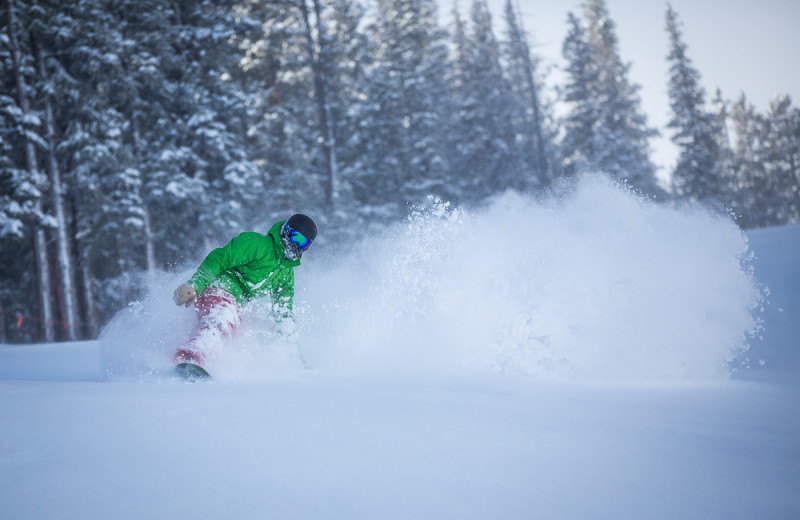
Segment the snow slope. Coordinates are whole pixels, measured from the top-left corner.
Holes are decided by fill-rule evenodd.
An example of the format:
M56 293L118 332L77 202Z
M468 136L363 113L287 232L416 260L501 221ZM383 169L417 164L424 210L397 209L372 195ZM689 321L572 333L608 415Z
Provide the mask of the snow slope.
M647 203L605 181L584 181L568 195L533 201L509 194L481 211L466 212L435 204L341 257L314 250L298 272L298 329L292 334L277 335L262 308L247 309L248 325L214 362L215 380L208 384L184 384L168 378L169 353L192 326L191 312L170 304L169 293L182 276L153 281L152 297L119 314L98 342L0 347L0 518L364 518L679 518L800 518L800 364L797 352L800 324L800 226L743 233L725 219L696 209L666 209Z

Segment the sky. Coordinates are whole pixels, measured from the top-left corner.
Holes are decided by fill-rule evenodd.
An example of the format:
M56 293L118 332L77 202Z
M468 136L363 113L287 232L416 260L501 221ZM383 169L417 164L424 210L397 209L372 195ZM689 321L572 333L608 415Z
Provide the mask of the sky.
M709 99L718 87L725 99L736 99L742 91L760 112L765 112L771 99L781 93L788 93L792 98L794 107L800 104L800 34L797 29L797 22L800 18L800 0L672 0L670 4L682 23L683 37L688 47L688 54L699 73ZM660 168L668 168L674 161L678 152L669 140L669 132L666 128L670 113L667 90L668 72L668 39L665 29L666 2L662 0L605 0L611 19L616 23L620 54L623 61L631 64L629 79L641 86L642 107L650 124L661 130L662 136L653 140L653 160ZM519 3L524 25L529 34L534 53L540 57L544 69L549 68L548 85L556 84L560 78L557 68L563 66L561 48L567 29L567 12L582 15L582 0L514 0ZM504 33L503 10L506 0L489 0L499 38ZM443 19L449 20L452 4L451 0L441 0ZM472 0L458 0L463 16L467 13Z

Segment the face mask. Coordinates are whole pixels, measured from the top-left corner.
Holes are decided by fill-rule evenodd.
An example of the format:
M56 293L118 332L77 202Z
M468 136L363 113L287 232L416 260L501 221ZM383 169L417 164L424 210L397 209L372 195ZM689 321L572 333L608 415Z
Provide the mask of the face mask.
M302 252L298 244L292 241L286 237L282 237L282 241L284 246L284 258L291 261L296 260L299 258Z
M296 230L290 228L287 221L284 225L281 231L281 239L284 246L284 258L288 260L297 260L303 252L309 248L312 241Z

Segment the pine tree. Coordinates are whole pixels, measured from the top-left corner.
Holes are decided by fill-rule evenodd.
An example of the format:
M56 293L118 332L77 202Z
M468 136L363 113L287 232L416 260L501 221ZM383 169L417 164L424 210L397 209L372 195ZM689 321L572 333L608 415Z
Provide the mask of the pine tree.
M132 220L139 229L135 233L138 247L143 248L144 267L151 275L159 266L156 242L163 243L163 237L158 232L158 221L154 230L154 208L148 188L153 186L153 174L159 170L158 165L160 134L165 126L175 90L174 79L181 64L170 39L163 36L170 34L170 9L164 0L125 0L115 4L113 12L120 42L136 42L115 48L119 61L119 68L114 88L115 95L112 102L126 122L123 138L125 151L124 163L120 169L120 184L133 191L126 196L133 214Z
M21 266L32 263L25 246L26 242L27 228L25 223L29 209L30 193L26 190L27 182L27 174L15 166L14 155L15 128L22 127L21 112L14 99L4 94L0 94L0 343L23 340L20 336L15 334L16 324L12 325L15 315L29 312L26 304L31 284L26 280L28 273ZM0 60L2 64L8 63L7 56L1 56Z
M3 33L9 33L0 49L5 80L1 94L3 127L0 131L0 222L5 236L31 242L18 256L31 265L39 258L39 273L49 275L45 233L55 230L53 252L58 251L56 267L78 263L81 319L97 332L99 313L107 316L141 293L144 283L141 273L175 263L209 247L263 214L265 169L249 146L255 139L255 122L264 117L254 103L264 92L247 91L251 83L244 81L242 37L261 32L262 27L246 16L247 6L239 2L124 0L112 3L84 0L68 3L38 0L19 8L8 0ZM46 286L38 276L16 276L27 271L18 263L8 272L28 285L25 294L40 294L39 302L24 302L24 316L32 317L72 290L33 289ZM77 323L67 304L60 322ZM36 317L49 326L60 319L51 314ZM47 166L53 190L38 165ZM4 241L0 254L5 260L9 242ZM8 292L0 285L5 310ZM306 128L306 120L296 122L296 128ZM30 106L22 111L22 99ZM72 278L60 274L60 282ZM15 12L23 17L17 24Z
M37 29L48 69L60 161L71 218L70 233L74 238L71 244L80 276L82 321L89 324L90 333L97 333L97 304L107 308L106 317L140 293L131 287L121 287L120 280L131 278L129 273L141 270L144 258L143 209L141 192L127 193L127 189L140 190L141 182L130 182L130 177L139 175L125 141L129 126L120 102L129 92L128 77L124 70L124 55L131 42L123 39L117 14L94 0L82 0L66 5L53 1L41 4L44 12Z
M591 50L586 40L585 31L577 17L569 12L568 17L569 30L562 46L562 54L566 61L566 70L568 81L563 90L563 100L570 108L562 122L564 133L560 145L562 174L572 177L593 168L593 158L596 154L593 137L595 124L599 117L599 109L593 102L593 85L597 83L598 72L592 61Z
M55 339L55 316L52 309L52 284L49 269L49 258L45 233L45 226L50 224L48 216L44 214L42 197L48 187L46 176L40 171L36 148L36 144L45 145L45 142L37 132L41 122L32 111L26 74L29 70L30 54L24 53L21 45L20 30L16 14L16 6L14 0L5 0L8 53L10 60L10 71L13 75L15 96L20 113L21 125L19 129L24 150L24 167L19 169L24 172L17 181L17 187L25 192L29 201L28 220L36 269L36 284L30 293L37 295L42 336L44 340L50 342Z
M360 27L364 24L365 9L360 2L352 0L333 0L324 15L328 27L329 43L327 56L328 76L331 95L331 109L337 124L335 128L338 151L337 156L340 161L340 180L338 190L339 205L329 224L331 228L350 232L354 228L350 225L358 216L357 209L358 203L354 198L352 187L352 180L360 169L359 141L357 135L362 122L357 115L363 107L365 96L366 71L371 66L372 58L370 40Z
M564 56L567 61L568 83L565 90L565 100L569 106L565 122L567 132L562 146L566 172L603 172L628 182L635 188L647 194L661 194L655 175L655 168L649 158L649 138L658 133L646 125L646 118L641 111L638 93L639 87L628 80L629 65L623 63L619 57L615 25L610 17L603 0L588 0L584 5L585 27L580 27L572 14L569 19L570 30L564 44Z
M41 35L35 33L44 26L44 20L38 19L32 24L33 28L30 32L30 39L34 48L34 54L40 85L44 116L43 123L43 134L46 140L46 167L49 179L51 208L53 213L56 254L57 283L60 290L59 306L62 310L61 317L66 340L74 341L78 339L78 319L76 278L72 253L72 236L69 232L69 223L67 219L66 195L57 154L58 145L56 133L54 107L55 100L52 92L56 89L51 80L52 74L44 62L51 57L42 50Z
M712 198L719 201L723 199L723 181L720 166L722 155L719 145L720 139L715 133L720 128L715 126L713 117L705 110L705 92L699 84L700 76L686 53L687 47L683 40L677 15L669 4L666 13L666 27L670 41L670 51L667 59L670 65L669 97L673 115L668 125L674 132L672 139L679 149L678 161L672 173L672 180L675 192L681 197L697 200Z
M179 123L173 129L170 143L183 165L184 170L178 174L171 173L172 182L185 183L192 193L202 193L202 198L195 200L197 211L187 216L186 223L202 231L204 249L208 250L243 225L237 217L243 206L250 207L258 202L252 191L262 182L258 170L251 164L243 142L247 118L245 111L247 97L234 81L230 81L231 71L238 66L240 55L236 43L234 1L211 2L199 0L188 0L179 4L174 3L171 32L174 46L179 50L177 57L181 66L176 83L174 121Z
M455 123L454 146L458 153L452 162L453 169L461 174L468 182L462 191L472 199L481 200L493 194L510 188L520 190L528 187L514 128L514 115L523 109L516 102L500 61L500 49L493 32L491 16L485 0L474 0L472 5L470 30L463 36L459 36L462 45L456 49L458 67L455 72L457 108L457 119Z
M481 199L474 190L482 175L473 169L466 158L471 146L469 135L471 131L465 117L469 87L469 73L471 66L469 38L467 32L467 21L462 17L457 1L454 1L452 9L453 25L450 37L452 41L449 73L446 79L453 95L452 110L452 127L447 139L449 174L443 195L446 200L458 204L467 201Z
M716 139L716 144L719 155L717 161L717 166L720 176L721 197L727 207L733 207L729 204L735 176L735 157L732 147L731 136L728 128L730 116L728 103L723 98L721 90L717 88L711 101L711 108L709 114L712 134Z
M29 201L25 189L24 173L15 166L13 155L13 142L14 138L12 129L22 125L20 118L21 112L13 99L4 94L0 94L0 238L5 239L9 238L23 239L25 235L25 226L26 206Z
M450 101L446 81L448 65L444 34L437 24L436 3L432 0L377 0L377 18L369 29L375 36L374 62L368 73L365 104L357 116L363 120L358 135L362 168L353 181L356 196L361 202L365 212L373 214L379 219L392 219L405 213L405 204L421 202L428 194L440 194L446 190L447 158L444 147L449 126Z
M746 229L765 225L759 202L759 194L763 182L766 177L763 146L766 136L764 119L747 100L742 93L732 107L731 118L733 124L735 164L735 176L731 186L730 202L735 214L739 215L741 225Z
M262 167L266 172L265 189L268 194L262 204L262 219L271 222L301 208L305 211L317 214L325 212L327 206L328 164L320 140L319 105L314 95L314 79L308 45L308 34L301 7L297 2L269 2L260 0L248 2L248 18L255 21L241 39L240 47L244 53L243 68L239 71L253 116L248 127L248 147L252 151L253 161Z
M331 43L325 27L326 23L322 18L322 9L319 0L312 0L315 23L313 27L306 0L301 0L300 6L306 33L310 67L314 78L314 94L317 101L320 139L324 152L324 168L327 178L326 199L329 213L335 213L338 203L339 179L336 136L336 121L331 107L332 99L332 94L330 86L331 65L330 47Z
M791 99L786 95L780 95L771 101L767 115L758 113L742 93L732 107L731 116L735 138L734 155L735 176L732 185L732 203L743 227L748 228L796 223L800 218L798 210L800 185L800 110L791 106Z
M794 224L800 221L800 109L791 106L791 98L786 94L777 96L769 103L769 110L765 119L766 131L764 146L764 167L766 177L760 188L762 212L765 224L770 225Z

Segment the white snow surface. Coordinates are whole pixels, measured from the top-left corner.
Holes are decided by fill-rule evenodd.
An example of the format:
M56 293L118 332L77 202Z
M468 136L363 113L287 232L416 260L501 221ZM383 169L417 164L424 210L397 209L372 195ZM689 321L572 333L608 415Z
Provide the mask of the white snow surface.
M606 180L582 180L566 195L535 200L509 193L480 210L467 211L434 201L405 222L365 239L343 255L328 254L320 240L297 269L296 327L275 327L267 310L256 304L245 310L245 325L211 362L212 382L191 384L171 378L171 354L193 328L193 313L171 303L171 293L187 273L151 280L151 296L118 314L98 341L45 345L0 346L0 519L110 518L473 519L624 519L800 519L800 225L742 233L729 218L698 208L666 208L643 200Z

